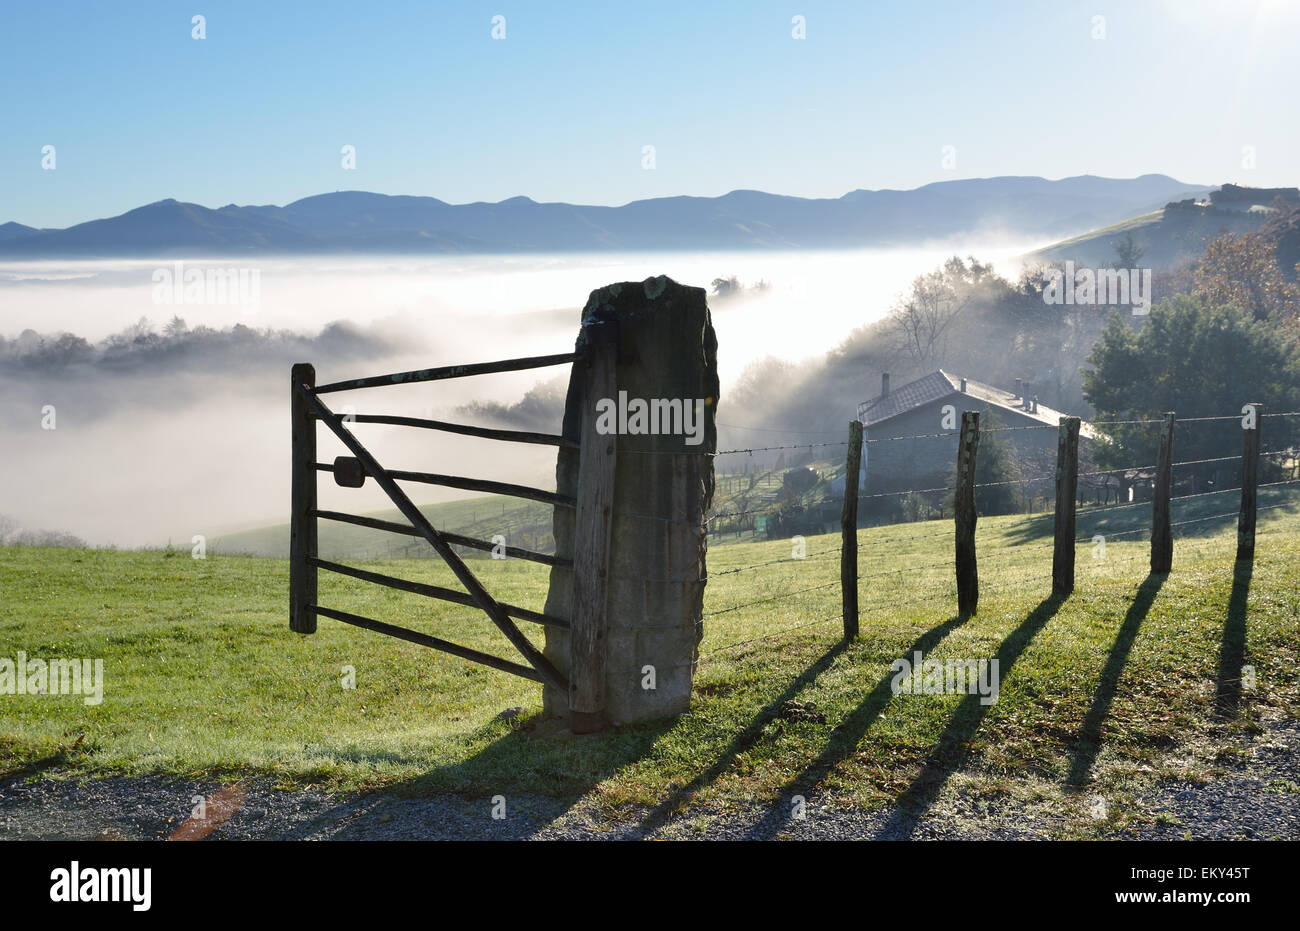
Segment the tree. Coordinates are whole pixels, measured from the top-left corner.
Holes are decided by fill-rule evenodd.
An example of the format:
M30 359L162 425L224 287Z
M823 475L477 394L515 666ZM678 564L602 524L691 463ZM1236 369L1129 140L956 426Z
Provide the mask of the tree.
M743 290L743 286L736 276L715 278L711 284L714 296L721 298L738 294Z
M1256 320L1295 321L1300 314L1300 287L1286 279L1277 263L1274 245L1268 238L1257 233L1234 234L1224 233L1210 240L1194 273L1194 293L1203 295L1213 304L1233 305L1251 313Z
M1101 421L1158 419L1165 411L1175 411L1180 419L1238 414L1245 402L1260 402L1273 412L1296 410L1300 397L1300 355L1291 340L1277 328L1232 305L1213 304L1204 296L1178 296L1155 307L1140 332L1133 330L1115 310L1087 361L1093 368L1083 373L1084 394ZM1118 424L1100 427L1110 439L1096 448L1097 459L1103 468L1150 466L1155 463L1157 424ZM1177 460L1216 459L1234 455L1240 451L1240 421L1235 419L1187 424L1174 435ZM1174 478L1219 484L1236 466L1230 462L1178 468ZM1265 440L1271 449L1294 443L1297 432L1289 417L1269 420ZM1274 464L1268 459L1261 460L1261 475L1267 474Z
M947 332L967 302L965 295L959 293L953 281L952 261L942 270L919 276L913 281L910 293L896 304L889 316L889 323L899 349L907 354L920 369L927 371L937 368L946 348ZM954 259L960 266L962 260Z
M1123 239L1115 241L1112 245L1116 252L1116 259L1112 267L1119 269L1130 269L1139 268L1138 264L1145 250L1137 244L1132 235L1131 231L1126 231Z

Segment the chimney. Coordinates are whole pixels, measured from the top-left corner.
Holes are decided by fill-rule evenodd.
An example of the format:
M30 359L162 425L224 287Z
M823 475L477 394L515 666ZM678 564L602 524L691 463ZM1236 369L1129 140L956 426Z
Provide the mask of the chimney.
M881 375L881 398L888 397L890 384L890 374L886 372Z
M1038 413L1038 398L1035 394L1032 401L1032 413Z
M1023 380L1017 377L1016 382L1015 399L1020 399L1022 396L1023 387L1022 389Z
M967 378L963 377L960 380L960 389L964 394L967 390Z

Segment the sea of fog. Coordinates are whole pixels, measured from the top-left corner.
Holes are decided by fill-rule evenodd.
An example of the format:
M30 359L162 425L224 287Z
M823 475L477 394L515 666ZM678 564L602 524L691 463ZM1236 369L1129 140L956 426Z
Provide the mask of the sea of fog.
M719 421L725 423L727 389L751 361L769 356L795 361L814 357L839 344L855 328L881 318L916 275L931 271L955 253L992 261L1004 275L1017 273L1016 257L1039 244L985 242L906 250L421 257L187 259L186 266L256 269L260 289L256 306L159 303L158 271L174 269L174 260L0 263L0 336L11 341L28 328L44 335L75 334L95 343L146 317L159 330L175 314L192 327L226 328L234 324L317 335L331 321L348 321L389 348L372 356L316 363L320 381L462 362L571 351L586 296L599 286L663 274L707 289L715 278L735 276L744 286L766 281L766 289L710 302L718 338L722 397ZM241 364L237 358L224 370L102 371L69 379L34 370L0 378L0 513L23 527L69 532L99 546L186 545L198 533L213 541L234 529L285 522L288 503L288 362ZM554 451L363 424L356 429L389 468L452 472L553 487ZM472 401L518 402L528 389L565 371L553 369L333 395L330 401L363 413L399 413L457 419L456 407ZM322 505L354 511L387 507L387 499L373 489L341 490L322 480ZM415 485L414 499L425 503L459 494ZM321 459L343 452L322 430ZM54 429L42 429L47 406L55 409Z

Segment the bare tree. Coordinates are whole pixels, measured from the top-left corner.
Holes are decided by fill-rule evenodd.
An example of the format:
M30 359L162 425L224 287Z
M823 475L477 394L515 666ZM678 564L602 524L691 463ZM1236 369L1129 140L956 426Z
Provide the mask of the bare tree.
M921 370L935 369L946 353L947 332L968 301L968 294L960 293L943 271L937 271L914 278L910 293L898 302L889 315L889 322L898 350L905 352Z

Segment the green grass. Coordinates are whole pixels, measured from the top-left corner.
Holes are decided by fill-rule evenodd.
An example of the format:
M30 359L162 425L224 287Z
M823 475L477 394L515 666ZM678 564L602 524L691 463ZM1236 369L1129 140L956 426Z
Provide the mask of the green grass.
M979 614L963 621L955 616L950 521L891 526L860 531L862 634L852 645L839 644L838 535L809 537L805 560L791 560L788 541L712 546L705 629L692 709L675 720L574 739L540 721L540 686L432 651L324 619L315 637L287 631L287 564L281 560L179 553L0 548L0 657L103 657L107 682L103 704L88 708L75 696L0 696L0 771L60 774L269 774L286 784L477 795L529 791L578 800L607 815L652 806L668 812L696 803L781 805L796 791L839 805L931 804L945 785L959 782L983 799L1012 797L1059 812L1065 837L1092 833L1085 793L1109 798L1109 826L1146 817L1131 807L1138 788L1161 778L1210 778L1238 737L1267 716L1299 714L1300 518L1278 489L1264 489L1260 505L1286 504L1262 513L1257 558L1250 579L1232 573L1236 522L1226 517L1180 527L1173 570L1162 586L1147 582L1144 533L1111 536L1104 560L1080 544L1077 592L1066 600L1050 599L1050 519L983 518L978 528L982 591ZM322 604L403 624L509 657L509 646L480 613L321 573ZM1001 657L1002 684L999 703L983 707L961 696L891 696L889 664L919 647L937 659ZM472 564L497 598L540 609L548 582L546 568L521 562L481 560ZM1214 714L1224 632L1245 618L1244 662L1255 667L1256 683L1226 720ZM1150 505L1080 514L1079 538L1143 527ZM367 562L378 571L449 585L450 574L428 559ZM1235 510L1234 492L1175 503L1175 522ZM344 666L355 667L356 689L342 688ZM513 705L528 711L511 722L495 717Z

